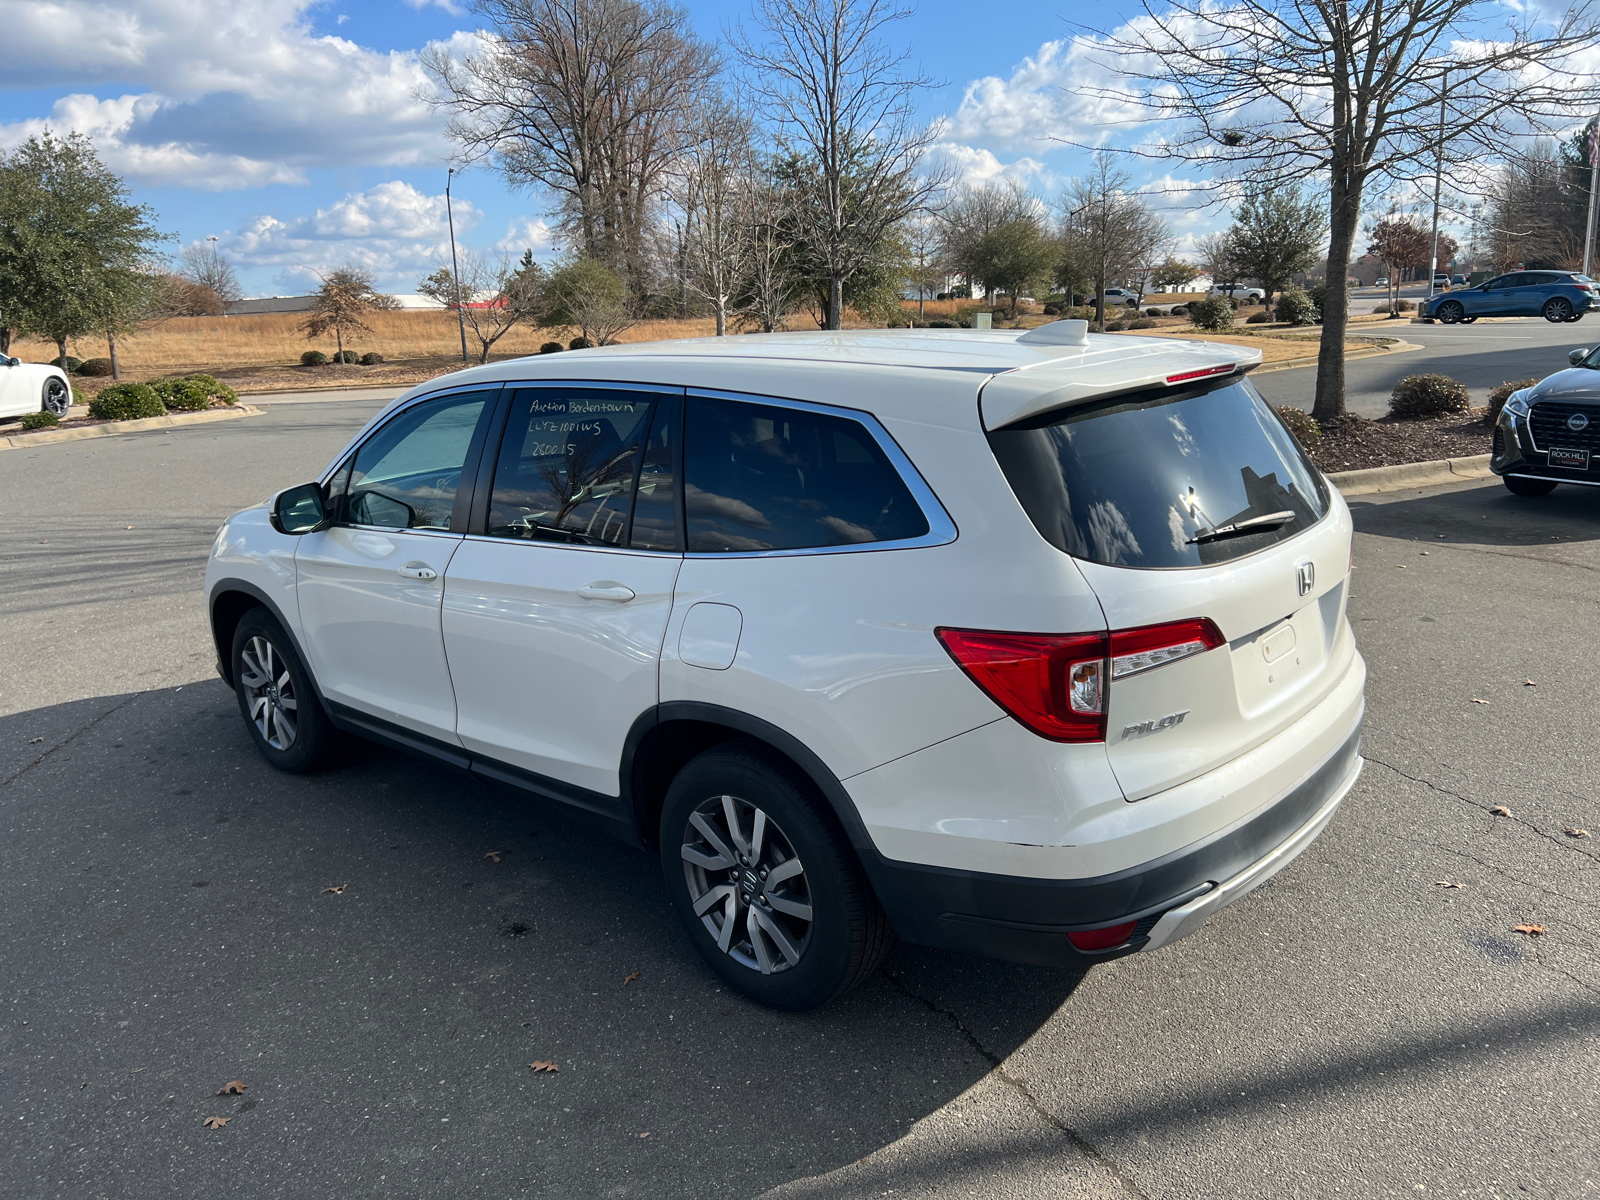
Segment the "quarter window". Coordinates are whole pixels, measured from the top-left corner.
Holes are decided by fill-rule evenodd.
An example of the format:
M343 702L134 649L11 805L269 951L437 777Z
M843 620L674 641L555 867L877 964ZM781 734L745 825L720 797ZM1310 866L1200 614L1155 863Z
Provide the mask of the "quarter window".
M452 395L414 405L393 418L368 439L356 452L350 473L345 518L350 524L449 531L466 456L490 395L478 392Z
M591 545L626 546L643 448L649 430L656 396L618 390L546 387L521 389L514 396L494 476L487 529L488 536ZM658 438L666 453L653 456L649 502L652 548L668 548L654 543L676 540L676 521L669 516L670 534L660 529L659 502L671 496L671 433L664 425ZM671 397L665 406L677 407L677 397Z
M928 534L930 524L890 461L866 427L854 420L799 409L690 396L687 405L684 470L688 547L691 552L742 552L818 548L904 540Z

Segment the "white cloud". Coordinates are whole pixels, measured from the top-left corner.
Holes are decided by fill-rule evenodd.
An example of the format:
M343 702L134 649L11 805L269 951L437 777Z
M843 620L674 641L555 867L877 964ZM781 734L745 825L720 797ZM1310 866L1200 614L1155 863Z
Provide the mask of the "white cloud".
M62 132L75 128L92 135L106 163L139 184L219 190L301 180L309 168L437 163L448 154L440 119L416 96L428 85L415 52L375 52L340 36L317 36L309 16L314 0L235 0L224 6L208 0L58 0L50 4L0 0L8 88L84 88L54 104L50 118L0 126L0 146L15 145L48 124ZM122 95L106 98L87 89L113 81ZM468 47L475 35L457 34L452 40Z
M525 250L531 250L537 253L547 250L552 246L554 239L553 230L545 219L522 218L508 223L505 237L494 243L494 249L502 254L519 255Z
M318 275L347 260L371 268L381 286L402 291L413 290L416 278L450 256L444 195L427 195L404 182L390 181L346 196L310 214L286 219L266 214L253 217L242 229L219 236L218 249L243 269L277 268L273 283L291 291L316 286ZM470 201L455 200L454 209L458 234L478 226L483 216Z
M406 4L419 12L430 6L435 6L455 16L464 15L466 9L450 0L405 0Z

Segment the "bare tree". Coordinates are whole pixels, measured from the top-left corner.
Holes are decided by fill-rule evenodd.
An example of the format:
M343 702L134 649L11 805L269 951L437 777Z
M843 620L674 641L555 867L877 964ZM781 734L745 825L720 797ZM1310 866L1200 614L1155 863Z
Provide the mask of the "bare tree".
M790 199L771 170L757 166L744 175L744 192L740 202L747 235L743 247L736 304L740 319L768 333L783 328L794 305L800 282L794 263L794 245L786 218Z
M741 30L733 39L747 70L751 89L770 104L778 138L788 154L796 200L791 213L794 234L829 285L825 327L842 328L845 281L881 255L881 244L900 222L922 209L944 180L939 173L918 174L935 131L915 123L915 94L932 81L904 72L907 55L891 52L880 39L884 29L912 12L891 0L754 0L754 19L766 38L759 45Z
M184 248L181 254L181 266L177 275L191 283L208 289L216 295L224 306L242 298L242 291L232 265L219 252L214 241L207 239Z
M334 362L344 363L344 338L346 334L371 334L366 319L373 311L395 307L393 298L375 292L370 269L354 264L346 264L321 277L323 283L315 295L315 305L299 327L311 339L320 338L331 330L336 337L337 355Z
M686 13L663 0L473 0L472 9L493 26L481 53L459 58L438 44L423 52L423 64L438 89L432 101L451 112L449 131L467 161L492 156L512 184L546 189L559 197L568 241L582 254L627 274L636 291L644 288L647 276L646 247L650 223L674 161L695 141L701 101L720 68L716 53L689 30Z
M906 222L906 238L911 260L910 284L916 289L918 298L918 321L926 321L925 303L929 293L937 293L939 284L945 277L946 267L942 252L943 241L941 225L936 215L924 213L912 218Z
M537 320L544 308L544 274L528 250L515 268L505 256L496 257L465 247L459 257L460 290L449 266L443 265L418 283L418 291L454 311L459 295L461 319L480 344L480 363L486 363L493 345L516 325Z
M1581 268L1587 206L1587 172L1583 172L1579 182L1567 163L1562 162L1553 143L1537 142L1531 152L1496 174L1488 186L1489 256L1496 270L1505 271L1536 264L1569 269Z
M749 193L748 179L753 169L752 124L735 103L723 98L703 113L701 137L681 155L675 192L683 217L679 255L683 284L711 306L718 336L726 336L729 311L739 287L740 269L753 228L743 202Z
M1143 0L1144 14L1115 34L1093 39L1103 65L1125 81L1120 87L1084 89L1087 95L1138 105L1158 124L1160 138L1131 151L1154 159L1186 163L1264 183L1326 179L1330 230L1328 279L1346 278L1366 189L1386 181L1413 181L1483 156L1500 157L1532 130L1570 124L1573 113L1592 111L1600 100L1600 81L1577 57L1600 40L1595 0L1574 0L1561 12L1491 0L1297 0L1161 0ZM1345 288L1330 287L1324 308L1314 416L1323 421L1344 413L1345 374L1343 348L1349 309Z
M1100 151L1095 155L1090 173L1070 181L1061 203L1063 209L1062 238L1068 256L1094 284L1096 313L1104 320L1105 291L1109 283L1122 281L1162 256L1170 241L1169 227L1137 196L1129 191L1130 176L1113 166L1109 155Z
M1391 315L1398 313L1398 292L1405 271L1428 265L1430 230L1414 217L1396 211L1372 223L1368 231L1370 242L1368 253L1383 262L1388 274L1388 307ZM1330 283L1335 278L1330 271Z
M1213 289L1230 290L1237 282L1239 272L1233 257L1231 237L1227 232L1215 232L1196 239L1196 246L1202 271L1211 277Z

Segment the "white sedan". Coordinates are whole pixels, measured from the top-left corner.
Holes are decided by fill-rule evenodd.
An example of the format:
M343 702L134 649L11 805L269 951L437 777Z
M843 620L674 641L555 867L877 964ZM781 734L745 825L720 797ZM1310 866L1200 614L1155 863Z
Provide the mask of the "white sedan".
M36 363L25 363L18 358L0 355L0 421L40 411L48 411L64 419L71 403L71 388L66 373L55 365Z

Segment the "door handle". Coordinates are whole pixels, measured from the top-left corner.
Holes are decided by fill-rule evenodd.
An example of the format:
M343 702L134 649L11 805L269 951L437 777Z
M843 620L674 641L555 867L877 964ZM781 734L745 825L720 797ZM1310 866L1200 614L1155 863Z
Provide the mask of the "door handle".
M411 562L399 568L399 574L408 578L425 581L429 581L437 578L437 572L427 564L420 562Z
M635 598L635 592L629 588L613 581L600 581L579 587L576 592L581 598L625 602Z

